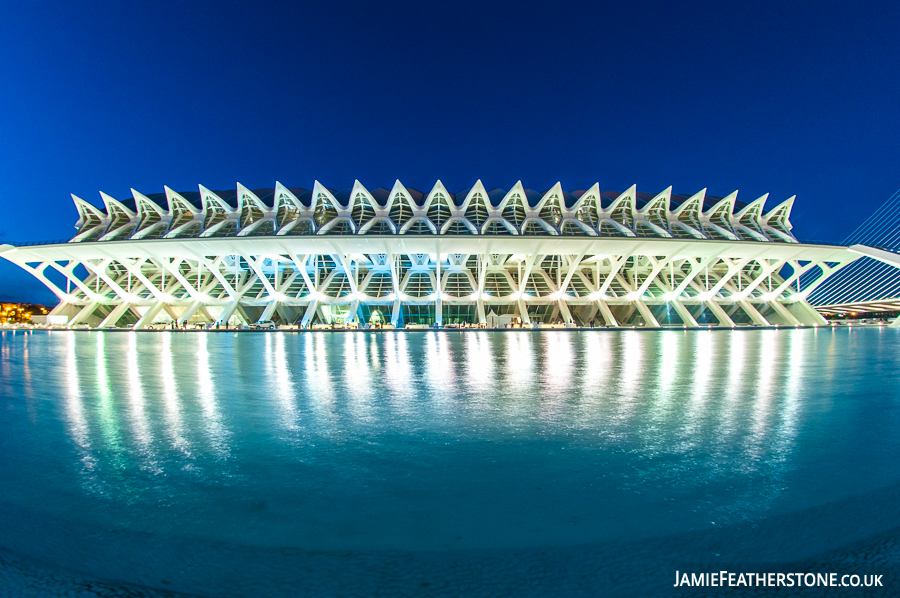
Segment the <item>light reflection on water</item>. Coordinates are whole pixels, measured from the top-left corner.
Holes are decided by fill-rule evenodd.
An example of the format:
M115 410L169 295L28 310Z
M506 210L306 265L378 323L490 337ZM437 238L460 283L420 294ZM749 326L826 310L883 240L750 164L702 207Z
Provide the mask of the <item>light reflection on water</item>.
M68 332L1 337L0 370L8 373L0 429L12 454L0 467L24 507L34 498L50 515L132 530L261 545L297 545L311 548L489 546L565 544L658 535L763 518L838 498L850 492L900 481L894 467L878 462L860 464L859 454L878 446L879 454L896 456L898 335L894 331L772 330L750 331L628 332L426 332L261 334ZM35 499L48 493L59 498L51 504ZM826 474L840 484L822 485Z

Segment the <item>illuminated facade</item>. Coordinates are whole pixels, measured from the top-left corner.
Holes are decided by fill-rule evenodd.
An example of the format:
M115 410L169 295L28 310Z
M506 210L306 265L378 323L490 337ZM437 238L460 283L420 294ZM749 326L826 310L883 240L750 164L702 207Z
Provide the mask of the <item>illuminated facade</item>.
M825 322L805 299L827 276L859 257L844 247L797 243L788 220L794 197L764 211L767 195L746 204L737 201L737 191L725 197L672 195L671 187L658 194L601 192L598 184L585 191L564 192L559 184L541 194L523 188L519 182L508 191L487 191L480 181L464 193L450 194L439 181L427 194L395 183L392 189L368 190L357 181L350 191L334 192L316 182L312 190L276 188L252 191L239 184L234 192L213 192L201 186L199 192L144 195L136 191L126 203L103 194L104 210L73 196L79 215L76 234L68 243L0 248L0 254L34 274L61 299L52 315L68 315L70 325L145 327L156 322L199 323L251 323L268 320L307 327L315 324L388 322L394 325L543 323L577 326L811 325Z

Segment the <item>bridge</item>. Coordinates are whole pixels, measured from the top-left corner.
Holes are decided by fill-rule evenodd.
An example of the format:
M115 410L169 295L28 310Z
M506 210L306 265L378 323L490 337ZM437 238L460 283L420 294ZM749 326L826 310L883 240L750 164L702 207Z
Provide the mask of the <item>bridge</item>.
M881 317L897 315L900 311L900 191L898 191L841 243L860 258L832 275L809 295L809 302L819 313L831 315L876 314ZM900 315L892 321L891 327L900 327Z

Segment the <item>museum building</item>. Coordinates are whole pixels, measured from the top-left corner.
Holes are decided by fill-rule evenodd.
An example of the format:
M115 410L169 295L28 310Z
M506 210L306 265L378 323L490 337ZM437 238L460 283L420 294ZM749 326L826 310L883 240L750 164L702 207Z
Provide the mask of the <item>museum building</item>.
M73 195L79 216L74 237L67 242L21 246L0 245L0 254L40 279L60 299L51 316L66 316L69 326L142 328L156 324L251 324L267 320L282 325L505 326L518 325L679 327L825 324L825 320L807 303L807 297L830 275L859 257L846 247L801 243L793 236L789 219L794 197L766 209L767 194L747 204L738 200L736 191L725 197L673 194L671 187L659 193L601 191L598 183L586 190L565 192L559 183L541 194L516 183L510 190L487 190L480 181L468 190L450 194L439 180L428 193L401 185L370 191L357 181L351 189L337 192L316 182L310 190L275 185L274 189L215 191L139 193L122 202L102 193L102 209Z

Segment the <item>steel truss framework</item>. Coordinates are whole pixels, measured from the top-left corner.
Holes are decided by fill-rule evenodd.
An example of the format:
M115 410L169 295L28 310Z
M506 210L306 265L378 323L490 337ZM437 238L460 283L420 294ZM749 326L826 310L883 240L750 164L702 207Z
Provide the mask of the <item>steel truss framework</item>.
M0 246L0 254L32 273L57 295L61 302L52 313L70 315L70 325L110 326L127 322L142 327L158 321L224 323L235 319L248 323L268 319L307 326L337 318L339 312L351 322L367 319L375 309L397 326L417 318L427 323L484 322L492 314L516 314L526 325L533 321L619 326L790 325L826 323L805 299L823 280L859 256L844 247L751 241L665 238L483 235L313 235L95 241L26 247ZM819 275L811 283L806 276Z

